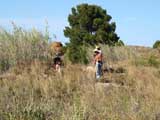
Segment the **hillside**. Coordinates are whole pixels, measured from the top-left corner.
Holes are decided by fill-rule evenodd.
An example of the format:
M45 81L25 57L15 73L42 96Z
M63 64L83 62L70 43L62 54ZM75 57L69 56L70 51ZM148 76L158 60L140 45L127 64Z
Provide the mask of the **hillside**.
M66 64L63 68L62 74L57 73L52 69L48 68L49 64L38 59L28 63L20 63L12 67L5 72L1 73L0 78L0 120L49 120L123 120L160 120L160 93L159 95L160 87L160 54L158 50L150 48L130 46L126 47L114 47L102 46L105 60L104 67L103 65L104 74L102 78L99 82L96 82L93 73L85 70L87 66ZM90 48L88 53L91 58L92 53L92 49Z

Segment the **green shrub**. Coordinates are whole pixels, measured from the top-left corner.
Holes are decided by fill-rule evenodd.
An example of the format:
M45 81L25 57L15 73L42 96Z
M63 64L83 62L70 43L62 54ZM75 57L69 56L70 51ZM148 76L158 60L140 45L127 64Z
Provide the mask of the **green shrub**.
M88 63L87 52L86 47L84 46L77 45L70 43L69 45L68 43L67 49L67 53L66 53L69 60L70 61L72 61L70 62L74 64L77 63L87 64Z
M10 65L9 60L8 59L4 60L6 59L1 59L0 62L0 71L3 72L9 69Z
M160 65L160 61L154 56L150 56L148 60L148 64L151 66L155 67L159 67Z
M160 62L157 57L156 57L152 55L148 58L136 58L135 63L136 66L146 66L159 67L160 66Z
M45 120L45 113L42 111L44 110L38 109L37 110L33 111L35 110L26 111L28 110L23 111L23 113L22 114L25 119L29 119L40 120Z
M158 40L154 43L153 48L160 48L160 40Z
M125 46L124 42L121 40L119 40L116 44L116 46Z
M148 65L148 61L144 58L136 58L134 62L135 65L138 66L147 66Z

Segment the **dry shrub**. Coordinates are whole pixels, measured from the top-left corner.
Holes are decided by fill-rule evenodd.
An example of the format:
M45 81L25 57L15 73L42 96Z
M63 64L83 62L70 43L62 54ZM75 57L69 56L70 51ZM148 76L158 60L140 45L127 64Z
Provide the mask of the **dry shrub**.
M39 37L33 37L40 42L35 42L28 38L33 38L32 33L26 33L20 30L17 34L13 34L15 41L14 41L17 46L12 46L12 39L7 38L7 42L0 40L6 46L1 48L1 56L0 60L8 60L9 66L12 62L18 64L11 68L0 77L0 119L5 120L12 119L29 120L31 119L38 120L88 120L148 120L155 119L160 112L160 97L159 93L160 87L160 82L159 78L160 74L160 68L151 66L152 65L146 66L133 64L133 61L143 58L148 58L148 56L153 55L154 51L148 52L150 49L143 48L121 47L114 47L102 46L105 61L104 66L108 66L109 65L114 68L118 72L110 73L105 73L104 79L108 79L111 75L111 80L116 86L112 86L101 83L104 85L97 84L94 76L86 71L86 66L79 64L74 65L68 64L63 68L63 74L58 74L52 69L48 69L47 44L44 45L44 51L39 51L42 42ZM90 47L89 51L90 59L92 55L92 51ZM46 60L45 62L42 62L41 57L42 55ZM22 42L25 37L26 41ZM17 49L22 51L21 54ZM7 36L11 36L8 32ZM33 46L37 46L35 50ZM13 47L13 51L9 49ZM33 41L30 44L29 40Z
M151 68L144 67L128 66L125 84L126 87L121 86L119 87L110 86L110 87L100 89L96 87L98 85L93 78L88 76L85 71L82 70L84 66L80 65L73 65L67 66L63 70L63 75L54 74L53 70L51 74L45 74L46 69L46 65L42 64L38 61L36 61L27 69L23 69L21 73L18 76L14 71L10 71L14 75L15 73L16 79L14 80L6 80L5 78L0 81L1 89L0 87L1 92L0 97L1 100L0 105L1 109L0 114L3 119L36 119L40 120L47 119L59 120L68 119L76 119L74 120L82 119L89 120L122 119L127 120L131 119L136 120L143 120L155 118L155 114L157 114L159 109L159 101L160 97L159 94L160 82L157 76L158 73L157 68Z
M13 31L11 32L9 32L2 28L0 30L0 71L2 71L2 72L7 70L12 66L24 61L27 62L27 61L31 61L34 59L41 59L46 60L48 56L48 46L49 42L47 38L40 32L34 29L30 30L25 30L20 27L19 27L14 24L13 25Z

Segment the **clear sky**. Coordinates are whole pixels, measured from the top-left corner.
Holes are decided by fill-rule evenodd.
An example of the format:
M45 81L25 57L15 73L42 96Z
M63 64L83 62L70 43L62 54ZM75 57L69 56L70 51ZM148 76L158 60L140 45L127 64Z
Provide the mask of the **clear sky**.
M63 32L64 27L68 25L67 17L71 11L71 8L81 3L96 4L107 10L107 11L112 17L112 21L116 21L117 27L116 32L125 43L126 44L131 45L152 46L154 42L160 38L160 6L160 0L0 0L0 26L7 28L7 29L12 27L11 22L12 21L21 26L27 29L34 27L42 31L45 29L45 20L47 20L49 25L49 31L52 38L55 33L59 41L66 42L69 40L64 37Z

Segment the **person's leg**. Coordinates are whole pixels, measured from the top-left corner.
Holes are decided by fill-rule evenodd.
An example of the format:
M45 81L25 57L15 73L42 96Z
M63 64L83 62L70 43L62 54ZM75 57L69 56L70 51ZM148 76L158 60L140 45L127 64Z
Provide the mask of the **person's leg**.
M96 79L99 79L101 75L101 67L100 63L96 62Z
M101 77L102 75L102 63L99 63L99 73Z
M60 69L60 65L58 64L56 64L56 71L60 73L61 72Z

